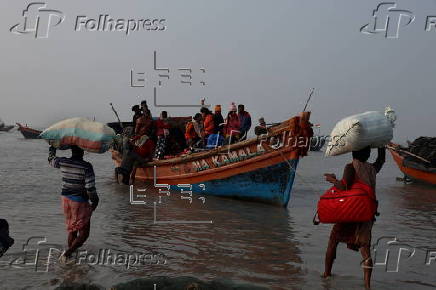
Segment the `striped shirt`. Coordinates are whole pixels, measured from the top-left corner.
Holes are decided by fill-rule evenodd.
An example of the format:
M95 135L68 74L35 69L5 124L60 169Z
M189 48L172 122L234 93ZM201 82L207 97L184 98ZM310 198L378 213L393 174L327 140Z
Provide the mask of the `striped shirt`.
M53 155L50 155L48 160L52 167L61 169L62 177L62 195L79 202L87 202L90 198L92 202L98 202L98 198L95 186L95 176L93 168L91 164L83 160L79 160L63 157L57 157Z

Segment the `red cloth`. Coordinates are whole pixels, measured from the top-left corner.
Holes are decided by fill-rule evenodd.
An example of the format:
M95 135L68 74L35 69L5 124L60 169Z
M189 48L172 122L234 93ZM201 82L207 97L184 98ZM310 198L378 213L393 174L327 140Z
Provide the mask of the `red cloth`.
M65 217L65 221L68 232L78 231L84 228L90 221L92 214L92 209L91 205L87 202L77 202L70 199L62 195L62 205Z
M235 135L239 134L238 132L240 128L240 123L239 118L237 114L230 114L227 119L227 123L225 127L225 132L226 136ZM233 130L233 134L232 132Z
M170 129L170 126L167 121L159 119L159 120L156 121L156 128L157 130L156 135L159 136L164 136L164 129Z
M142 116L136 120L135 133L135 135L139 135L140 136L145 135L149 135L151 131L153 125L153 121L151 118L147 118L144 116Z
M142 157L145 158L151 158L151 157L154 153L155 146L154 142L150 139L149 139L141 146L136 146L134 147L134 151ZM135 136L133 139L134 142L136 140L142 137L140 136Z
M207 135L214 134L215 132L215 124L214 119L212 114L207 114L203 122L204 130L205 134Z
M188 122L186 126L185 137L186 140L197 138L199 138L199 137L196 132L192 121L190 122Z

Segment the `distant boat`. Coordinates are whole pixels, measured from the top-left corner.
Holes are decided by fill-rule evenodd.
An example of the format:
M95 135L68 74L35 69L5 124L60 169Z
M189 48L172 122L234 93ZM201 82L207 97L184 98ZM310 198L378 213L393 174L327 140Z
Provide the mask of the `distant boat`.
M26 126L21 125L20 123L16 123L18 127L18 129L26 139L37 139L41 138L39 136L42 131L30 128L26 125Z
M15 127L12 125L3 125L1 126L0 127L0 132L8 132L13 128Z
M309 121L310 113L304 112L299 116L293 117L272 128L267 136L260 136L230 145L225 145L206 151L184 155L169 159L150 162L145 167L137 168L134 174L136 180L151 183L155 182L161 187L165 187L180 191L180 186L189 185L193 192L205 195L213 195L274 204L286 207L289 201L299 158L306 155L309 145L308 141L311 136ZM112 151L112 157L117 167L121 164L122 157L119 151ZM302 137L306 140L305 144L297 144Z
M406 153L402 153L403 150L398 150L398 145L392 144L393 145L388 147L391 153L394 160L399 168L404 174L407 179L415 180L420 181L431 184L436 185L436 168L427 168L421 163L411 161L411 162L405 161L405 157Z
M11 130L13 128L15 127L10 125L9 126L4 124L4 123L0 118L0 132L7 132Z

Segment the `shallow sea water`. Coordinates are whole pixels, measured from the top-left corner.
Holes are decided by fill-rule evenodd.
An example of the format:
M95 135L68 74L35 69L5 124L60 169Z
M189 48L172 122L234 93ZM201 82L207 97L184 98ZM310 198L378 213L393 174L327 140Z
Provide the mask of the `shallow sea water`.
M300 161L290 203L287 209L262 204L215 197L206 197L205 203L197 199L190 204L176 193L166 196L154 207L156 192L151 188L147 188L147 205L131 205L129 198L129 188L115 184L113 180L113 165L110 154L97 155L87 154L84 158L92 162L97 178L97 187L101 202L92 219L91 237L80 251L87 251L87 263L71 266L60 266L52 260L47 270L46 263L50 247L55 255L65 246L66 232L60 202L60 172L47 164L48 145L42 140L26 140L17 132L0 134L0 217L9 220L11 236L15 239L15 244L0 260L0 289L51 289L66 281L93 283L106 287L138 278L163 275L171 277L191 276L206 280L219 279L252 284L272 289L363 289L362 270L359 265L361 259L359 253L348 250L345 245L340 245L333 271L334 276L327 280L320 278L324 265L324 254L331 225L313 226L312 221L318 198L329 186L323 179L323 173L332 172L341 177L343 168L350 157L324 158L322 153L316 152ZM374 253L376 265L373 274L373 289L436 289L436 257L436 250L429 251L436 248L436 187L414 184L405 185L395 179L401 175L389 154L385 165L378 177L377 195L380 203L379 210L381 214L373 228L373 243L378 243ZM104 250L122 254L153 254L161 260L127 268L125 264L115 265L96 262L93 256ZM36 248L40 249L37 269L30 261ZM210 221L214 223L179 224L180 221ZM21 264L24 254L23 247L27 249L27 265ZM394 238L404 245L387 244ZM36 243L45 239L46 243Z

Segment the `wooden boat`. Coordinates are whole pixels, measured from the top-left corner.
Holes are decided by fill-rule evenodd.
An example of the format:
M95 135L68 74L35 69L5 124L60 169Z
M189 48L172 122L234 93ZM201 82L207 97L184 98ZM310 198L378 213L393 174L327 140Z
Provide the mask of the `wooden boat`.
M0 126L0 132L8 132L13 128L15 127L12 125L2 125L4 126Z
M20 123L16 123L18 127L18 129L26 139L37 139L41 138L39 136L42 131L30 128L26 125L26 126L21 125Z
M154 183L155 187L164 187L180 190L181 185L191 185L193 192L209 195L213 195L264 202L286 207L289 201L299 158L306 155L310 145L310 139L313 133L309 122L310 112L304 112L297 116L289 119L270 129L268 136L261 136L230 145L226 145L207 151L180 156L175 158L150 162L144 167L135 169L134 174L136 180ZM121 162L121 153L112 150L112 157L117 167Z
M404 173L405 176L411 179L425 182L431 184L436 185L436 171L432 172L428 170L422 170L417 167L415 168L405 165L404 159L405 159L404 153L402 154L400 150L396 149L399 145L394 144L388 147L391 153L394 160L398 166L400 170Z

